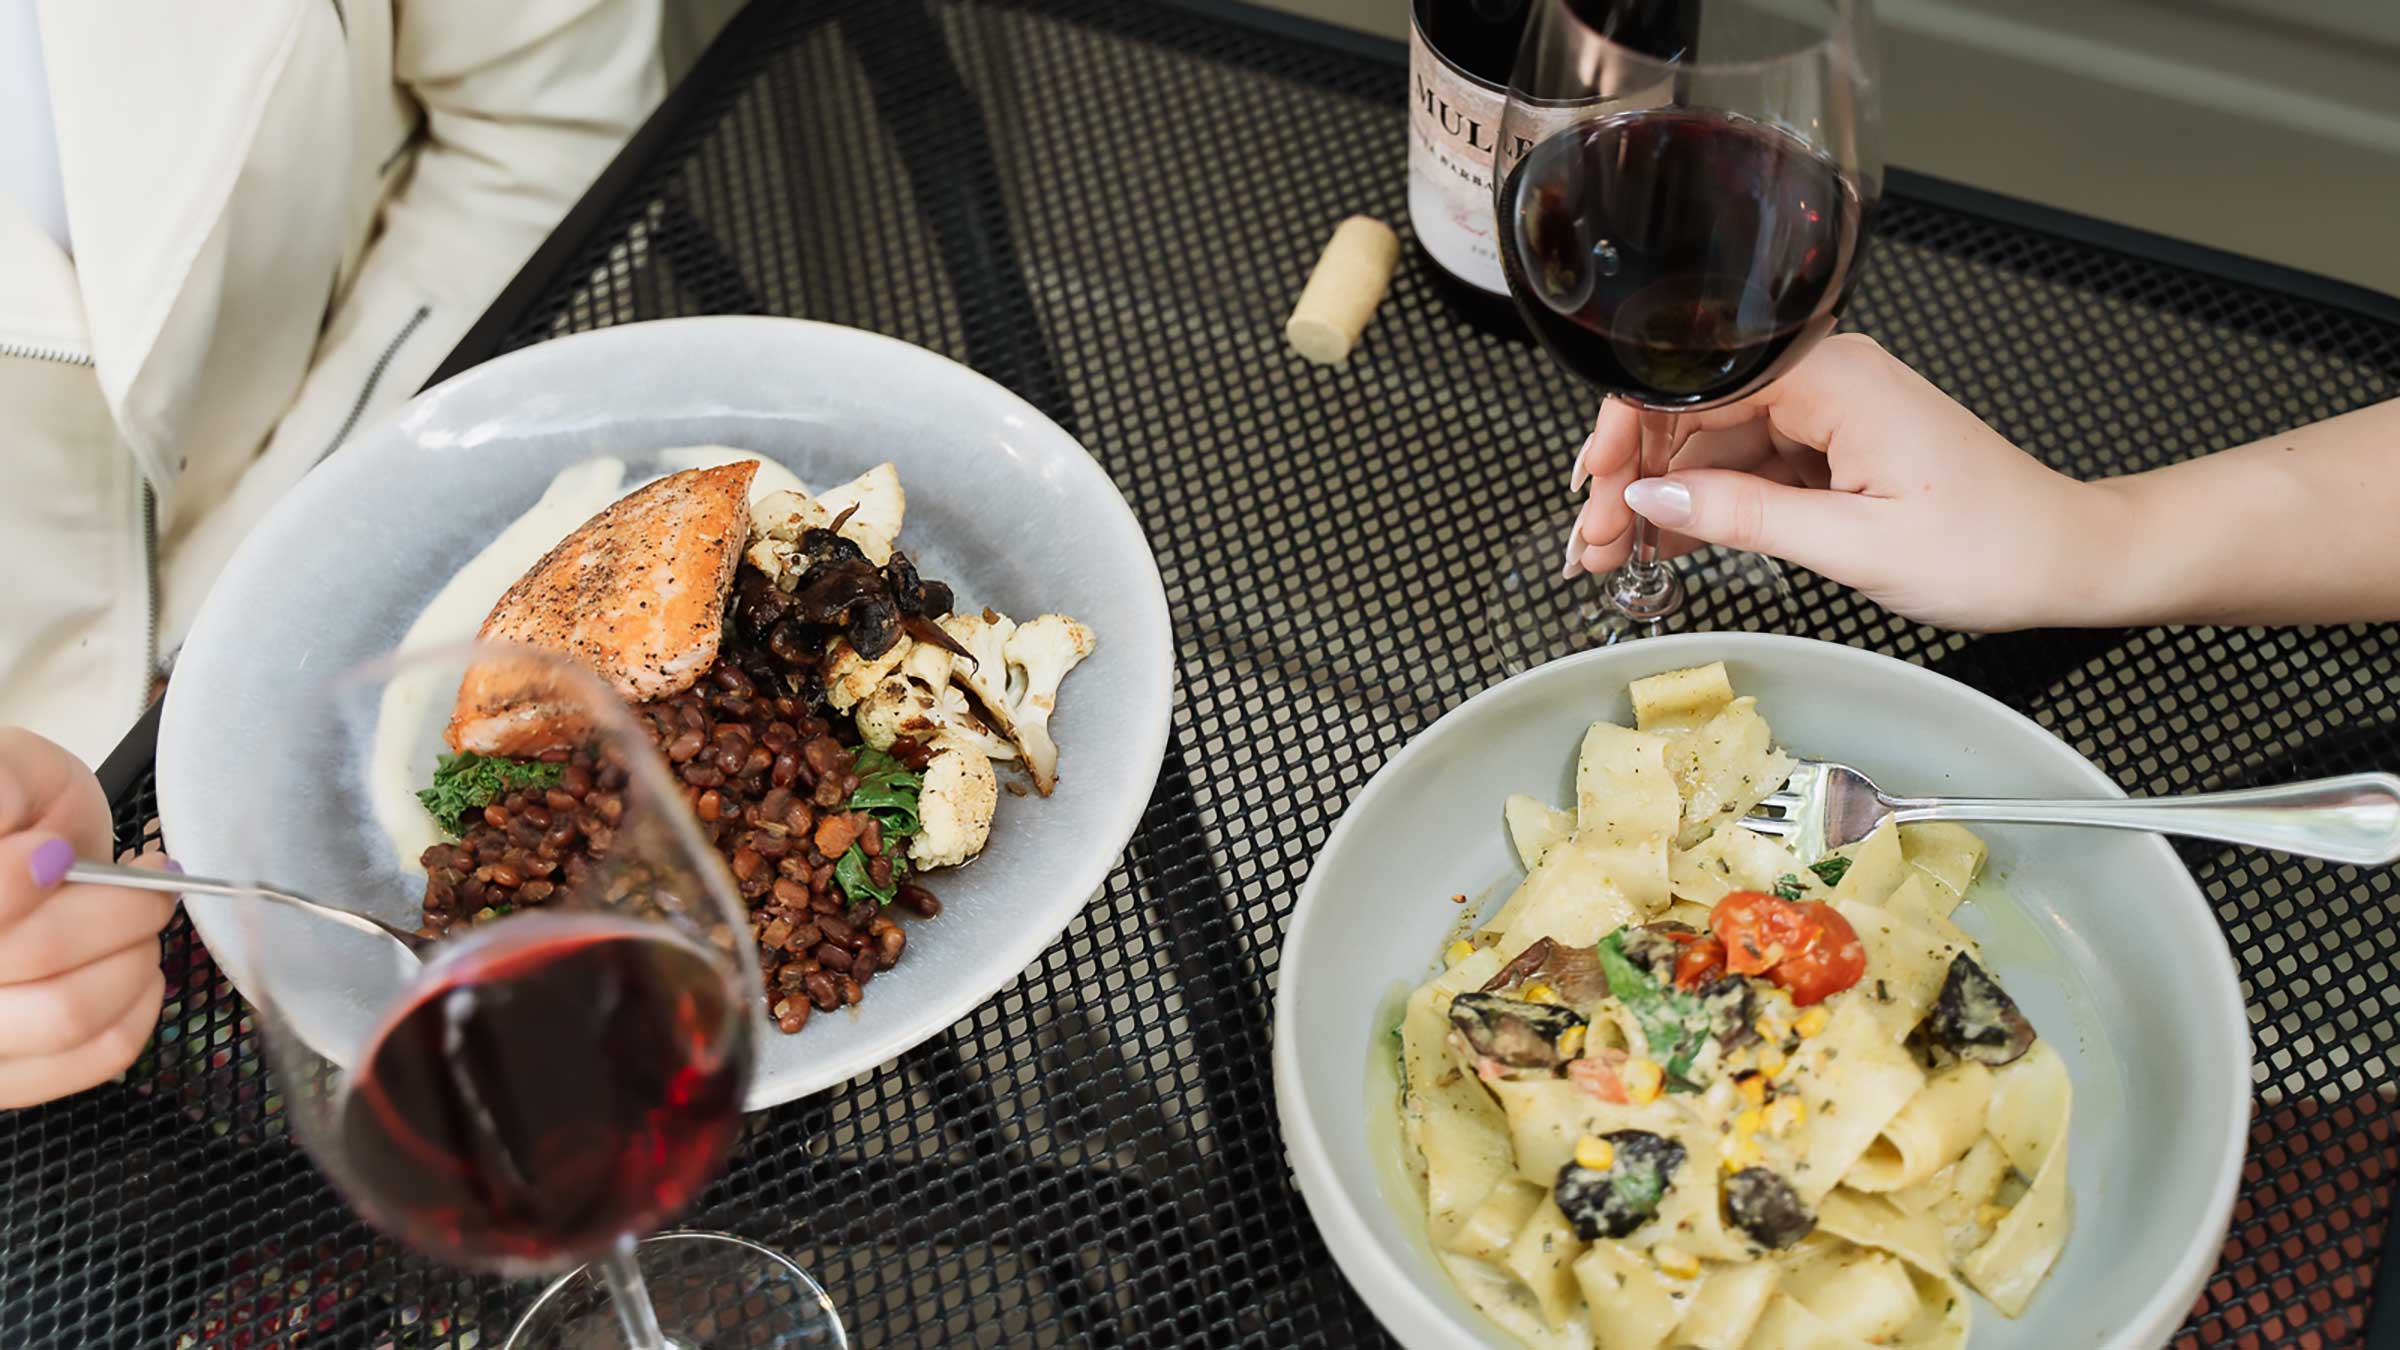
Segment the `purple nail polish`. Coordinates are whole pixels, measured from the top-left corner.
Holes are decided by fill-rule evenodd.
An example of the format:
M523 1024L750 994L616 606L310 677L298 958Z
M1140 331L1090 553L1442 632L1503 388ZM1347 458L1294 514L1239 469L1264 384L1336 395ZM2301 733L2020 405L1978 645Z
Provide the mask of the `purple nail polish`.
M30 869L33 882L38 889L46 890L58 884L76 860L75 850L70 842L62 838L52 838L37 846L30 856Z
M184 875L186 870L182 865L171 857L162 857L162 869L177 875Z

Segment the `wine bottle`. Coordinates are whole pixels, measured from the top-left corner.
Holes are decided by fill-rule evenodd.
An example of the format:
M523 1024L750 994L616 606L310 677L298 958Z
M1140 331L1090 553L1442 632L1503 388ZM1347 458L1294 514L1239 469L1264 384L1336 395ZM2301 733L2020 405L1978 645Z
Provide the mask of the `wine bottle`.
M1511 71L1531 7L1530 0L1412 0L1408 204L1413 234L1448 296L1475 317L1511 328L1516 322L1493 232L1493 163Z

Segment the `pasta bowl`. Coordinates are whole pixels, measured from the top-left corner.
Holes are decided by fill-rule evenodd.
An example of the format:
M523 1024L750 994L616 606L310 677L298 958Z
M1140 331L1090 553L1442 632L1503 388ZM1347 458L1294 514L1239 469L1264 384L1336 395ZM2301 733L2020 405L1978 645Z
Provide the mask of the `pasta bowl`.
M2123 795L2105 774L2033 722L1982 694L1917 666L1834 644L1755 634L1690 634L1586 652L1510 678L1449 713L1391 758L1356 797L1318 855L1285 935L1277 977L1273 1062L1282 1134L1306 1205L1344 1274L1395 1337L1411 1347L1521 1344L1462 1294L1437 1258L1404 1156L1394 1063L1402 1000L1443 969L1443 948L1499 908L1523 877L1501 804L1516 793L1559 804L1574 802L1579 746L1593 721L1631 722L1631 681L1719 660L1790 751L1851 763L1904 792L2070 797ZM2162 1344L2185 1317L2216 1260L2230 1214L2248 1126L2251 1052L2241 988L2218 921L2174 853L2157 837L1994 825L1983 879L1951 916L2063 1065L2074 1094L2066 1145L2070 1229L2059 1258L2016 1318L1974 1299L1970 1344L1976 1347L2132 1347ZM1554 1344L1594 1344L1569 1333Z

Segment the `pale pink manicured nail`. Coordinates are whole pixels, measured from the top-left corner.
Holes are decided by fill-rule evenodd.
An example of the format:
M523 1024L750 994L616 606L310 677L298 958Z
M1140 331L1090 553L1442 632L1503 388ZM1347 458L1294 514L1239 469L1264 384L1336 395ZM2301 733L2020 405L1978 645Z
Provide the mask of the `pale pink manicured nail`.
M1580 560L1585 548L1579 533L1572 529L1565 552L1564 565L1561 579L1572 580L1580 571Z
M1593 441L1596 436L1596 432L1588 436L1576 453L1572 470L1570 492L1580 492L1590 476L1586 463Z
M37 889L46 890L58 884L64 877L77 858L73 845L63 838L52 838L37 846L30 855L30 870L33 882Z
M1578 513L1575 529L1577 536L1587 543L1595 543L1599 522L1598 518L1600 503L1596 500L1587 500Z
M1629 508L1655 524L1667 528L1677 528L1689 524L1693 515L1693 501L1689 488L1670 479L1646 478L1629 483L1624 492L1624 499Z

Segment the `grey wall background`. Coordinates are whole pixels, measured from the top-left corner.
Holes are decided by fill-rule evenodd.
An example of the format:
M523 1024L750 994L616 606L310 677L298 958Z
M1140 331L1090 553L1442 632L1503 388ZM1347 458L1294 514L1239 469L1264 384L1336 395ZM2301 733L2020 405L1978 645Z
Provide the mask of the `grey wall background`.
M1875 0L1883 32L1887 157L1890 163L2400 294L2400 0ZM1392 37L1406 38L1408 0L1259 0L1268 6ZM740 4L740 0L668 0L667 53L677 74Z

